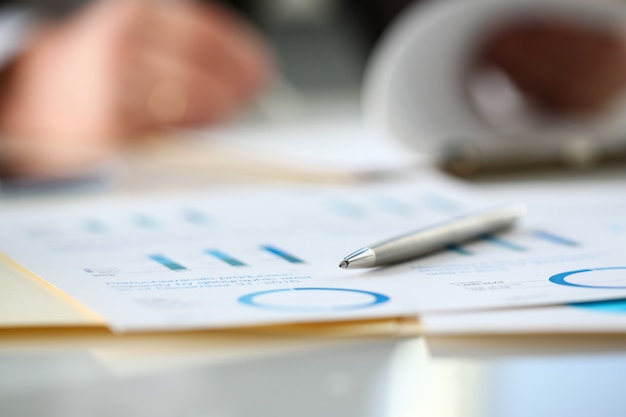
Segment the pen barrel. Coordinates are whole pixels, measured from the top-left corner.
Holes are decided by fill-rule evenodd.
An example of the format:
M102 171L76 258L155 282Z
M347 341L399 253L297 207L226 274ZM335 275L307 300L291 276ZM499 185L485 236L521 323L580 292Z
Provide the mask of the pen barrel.
M486 234L506 229L512 226L525 212L525 206L520 203L490 211L458 218L454 220L402 235L398 237L380 242L369 247L375 252L375 265L384 265L408 260L440 250L449 245L462 243L479 237Z

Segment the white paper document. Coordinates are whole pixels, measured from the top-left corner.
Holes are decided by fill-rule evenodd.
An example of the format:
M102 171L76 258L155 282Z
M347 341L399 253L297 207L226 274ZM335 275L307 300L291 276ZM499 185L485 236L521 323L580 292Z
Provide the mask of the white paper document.
M420 317L424 332L429 334L446 335L477 334L512 334L535 333L621 333L626 332L626 299L612 300L578 303L574 303L558 306L513 309L473 312L466 312L462 314L441 314L425 315Z
M477 210L508 202L450 182L425 180L402 184L318 188L235 190L229 192L207 190L184 194L164 194L141 198L111 197L94 201L28 209L4 207L0 223L0 251L105 318L112 329L120 331L208 328L316 321L330 321L403 316L506 307L545 305L626 297L626 198L618 197L552 200L531 202L529 215L512 231L486 236L465 245L453 245L438 254L389 267L366 270L342 270L337 265L345 255L367 244Z

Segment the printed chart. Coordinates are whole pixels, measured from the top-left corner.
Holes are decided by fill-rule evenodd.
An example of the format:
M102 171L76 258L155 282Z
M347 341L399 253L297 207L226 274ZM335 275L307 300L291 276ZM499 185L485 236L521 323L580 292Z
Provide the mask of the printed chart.
M443 180L423 186L413 184L260 190L208 191L137 198L121 198L26 210L5 210L0 221L0 250L39 276L104 317L115 331L209 328L315 321L327 321L422 315L426 317L462 311L540 306L626 298L626 271L623 267L625 240L623 210L626 200L613 205L597 199L592 202L605 211L601 218L589 216L593 209L589 202L566 201L567 216L550 201L550 205L532 204L529 216L515 230L485 235L469 243L452 245L431 256L388 267L369 270L341 270L337 265L344 256L363 246L394 235L444 222L454 217L507 202ZM562 307L576 312L582 308Z
M580 332L591 333L623 333L626 329L626 299L570 303L560 306L507 310L458 314L426 315L422 319L427 332L438 334L500 333L552 333L565 332L576 333ZM626 266L612 266L614 267L591 268L563 272L550 277L550 282L568 287L594 289L600 292L607 289L623 288L626 282Z
M389 297L379 293L368 291L340 288L300 287L295 288L270 290L247 294L239 298L240 303L257 308L266 310L296 312L327 312L359 310L375 306L389 301Z

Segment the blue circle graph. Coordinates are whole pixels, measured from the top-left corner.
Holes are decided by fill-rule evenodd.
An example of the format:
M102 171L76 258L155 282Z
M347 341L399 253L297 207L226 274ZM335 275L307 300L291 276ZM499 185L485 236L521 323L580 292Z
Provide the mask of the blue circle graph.
M568 281L567 278L572 275L576 274L585 273L596 271L613 270L626 270L626 266L619 266L615 267L610 267L594 268L577 270L565 272L554 275L549 278L549 281L556 284L574 287L584 288L607 289L626 289L626 286L606 286L592 285L573 283Z
M617 299L619 300L596 301L592 302L588 302L572 303L568 305L570 306L587 310L595 311L603 313L609 313L626 314L626 299Z
M257 308L276 311L303 312L329 312L357 310L371 307L389 301L389 297L379 293L361 290L340 288L310 287L301 287L299 288L291 288L262 291L249 294L240 297L238 301L243 304ZM264 295L292 291L312 291L345 292L365 295L371 297L370 301L345 305L325 306L289 306L259 302L258 298Z

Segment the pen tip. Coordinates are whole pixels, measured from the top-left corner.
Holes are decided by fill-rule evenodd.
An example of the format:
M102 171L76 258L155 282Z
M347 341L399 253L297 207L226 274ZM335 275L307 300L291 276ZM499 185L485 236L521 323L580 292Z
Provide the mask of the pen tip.
M348 267L349 263L347 260L343 260L339 265L340 268L345 269Z

